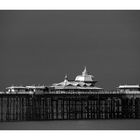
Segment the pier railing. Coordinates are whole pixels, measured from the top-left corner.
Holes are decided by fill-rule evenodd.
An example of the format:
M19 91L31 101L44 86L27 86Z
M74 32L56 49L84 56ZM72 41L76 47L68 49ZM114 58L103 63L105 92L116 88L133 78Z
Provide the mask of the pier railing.
M120 90L113 91L115 90L111 91L90 91L90 90L88 91L84 90L82 91L66 90L67 91L63 90L50 90L48 91L35 92L29 91L31 92L26 91L28 92L23 91L19 92L8 92L10 93L4 92L0 92L0 95L7 94L7 95L20 94L18 95L23 94L27 94L31 95L36 94L120 94L118 95L125 94L140 94L140 91L118 91Z

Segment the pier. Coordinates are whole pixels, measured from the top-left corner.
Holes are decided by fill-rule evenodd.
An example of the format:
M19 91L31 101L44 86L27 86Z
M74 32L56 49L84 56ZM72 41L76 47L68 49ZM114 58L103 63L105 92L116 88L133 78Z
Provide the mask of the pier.
M47 86L41 85L43 86L15 86L7 87L5 92L0 94L0 121L33 121L54 120L69 120L104 119L140 119L140 85L121 85L116 89L112 91L107 91L100 87L94 85L98 82L94 78L94 76L88 74L86 67L85 68L81 75L76 76L74 81L69 80L66 74L64 81Z
M0 120L1 122L6 121L32 121L55 120L72 120L93 119L140 119L140 94L130 94L114 92L105 92L85 93L73 92L73 94L68 92L65 93L60 91L59 93L55 91L51 91L49 92L45 92L42 94L36 94L38 93L32 94L0 94Z

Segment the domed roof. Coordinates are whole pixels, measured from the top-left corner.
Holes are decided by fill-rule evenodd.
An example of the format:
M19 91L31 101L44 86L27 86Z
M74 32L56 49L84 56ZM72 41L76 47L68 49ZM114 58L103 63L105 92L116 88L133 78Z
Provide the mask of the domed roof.
M75 81L88 82L93 82L93 80L94 76L92 75L88 75L86 68L85 66L84 72L83 70L82 75L78 75L75 79Z
M94 78L93 76L88 74L85 66L84 72L83 70L82 75L78 75L75 79L75 81L69 81L67 75L65 77L63 82L52 84L54 85L50 86L56 89L77 89L75 90L79 89L86 90L86 89L91 90L102 90L102 88L96 87L95 88L95 83L98 82L93 79Z

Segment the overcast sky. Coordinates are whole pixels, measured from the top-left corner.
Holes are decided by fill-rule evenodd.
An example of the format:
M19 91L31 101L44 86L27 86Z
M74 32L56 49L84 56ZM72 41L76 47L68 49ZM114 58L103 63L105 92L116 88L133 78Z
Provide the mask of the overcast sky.
M97 86L107 89L112 89L116 87L120 84L140 84L140 11L0 11L0 69L0 89L3 90L8 86L12 85L19 85L42 84L50 85L54 83L63 81L65 74L68 74L68 79L72 80L83 71L85 65L89 73L94 75L96 80L98 81Z

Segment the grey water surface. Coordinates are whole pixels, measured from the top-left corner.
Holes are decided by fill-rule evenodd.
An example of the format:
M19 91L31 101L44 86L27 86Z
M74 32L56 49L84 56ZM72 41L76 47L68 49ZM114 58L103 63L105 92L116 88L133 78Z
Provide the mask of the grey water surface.
M140 120L63 120L59 121L38 121L20 122L1 122L0 125L0 130L140 130Z

